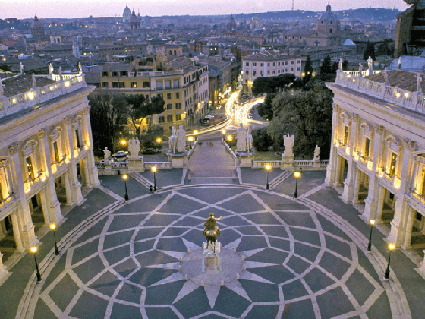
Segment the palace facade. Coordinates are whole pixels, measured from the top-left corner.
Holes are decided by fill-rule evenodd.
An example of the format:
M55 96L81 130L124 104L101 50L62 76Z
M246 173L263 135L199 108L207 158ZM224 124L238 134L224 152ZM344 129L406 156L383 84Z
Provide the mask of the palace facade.
M92 188L99 185L97 170L94 163L89 106L87 97L95 88L87 86L82 73L64 76L52 73L54 68L50 68L50 74L37 76L21 74L2 80L0 87L0 278L7 273L2 262L17 252L22 252L30 247L38 244L37 234L52 223L60 224L64 219L62 211L64 207L83 203L82 187Z
M425 86L421 81L424 74L397 69L392 71L386 71L361 78L338 70L336 82L326 84L334 92L332 145L329 165L327 169L326 183L340 191L345 202L354 204L361 213L361 217L368 223L373 218L387 234L387 240L407 249L425 247L425 97L423 93Z

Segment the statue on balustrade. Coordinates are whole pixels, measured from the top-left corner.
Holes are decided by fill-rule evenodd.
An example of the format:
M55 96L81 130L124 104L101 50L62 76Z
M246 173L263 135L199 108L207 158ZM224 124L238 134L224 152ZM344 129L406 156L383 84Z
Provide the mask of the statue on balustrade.
M237 151L240 152L246 152L247 150L247 129L243 127L243 125L241 122L240 127L241 128L238 128L236 133L237 141Z
M178 130L177 131L177 152L181 153L185 151L186 145L186 133L184 129L183 130L183 125L180 125Z

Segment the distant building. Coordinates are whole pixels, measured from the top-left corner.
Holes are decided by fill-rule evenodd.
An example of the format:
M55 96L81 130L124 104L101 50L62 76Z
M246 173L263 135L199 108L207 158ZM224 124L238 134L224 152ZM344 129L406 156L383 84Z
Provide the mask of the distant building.
M44 39L46 35L45 34L45 29L43 23L39 20L37 16L36 17L35 15L34 20L31 25L31 33L34 39Z
M126 6L123 12L123 22L128 24L130 23L131 15L132 14L130 8L129 9L127 5Z

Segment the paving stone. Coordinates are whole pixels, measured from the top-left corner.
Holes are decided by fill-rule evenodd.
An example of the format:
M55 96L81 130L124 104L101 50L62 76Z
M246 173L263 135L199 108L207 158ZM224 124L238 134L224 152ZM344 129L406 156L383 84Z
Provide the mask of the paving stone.
M301 298L303 296L307 295L308 293L306 289L300 280L297 280L293 281L283 285L281 289L283 293L285 300L289 302L293 299Z
M245 318L249 319L266 318L276 318L276 316L279 310L279 306L273 305L268 306L258 305L253 306L253 307Z
M95 239L89 242L88 242L81 246L74 249L73 257L72 260L73 264L77 263L81 261L85 258L90 256L95 253L98 249L99 239Z
M247 292L251 300L255 302L274 302L279 301L279 289L277 285L257 282L255 282L248 280L242 280L241 278L240 282L243 287Z
M182 287L183 287L184 281L180 281L172 283L155 286L151 286L146 288L147 293L147 297L145 301L145 305L156 305L173 304L173 303Z
M311 264L307 262L296 256L291 256L289 260L286 265L291 269L295 271L298 274L300 274L307 270L311 265Z
M268 280L276 284L278 284L294 278L294 275L288 270L284 267L280 265L276 265L276 266L263 267L259 268L250 268L249 271L258 275L263 278Z
M108 301L98 297L85 291L84 291L78 300L76 304L72 309L69 316L80 318L103 318L105 314Z
M103 252L103 254L110 265L113 265L119 262L124 258L130 255L130 244L127 245L123 247L119 247L110 251Z
M363 305L375 290L375 288L364 276L360 271L356 269L350 276L346 282L346 286L360 305Z
M90 280L101 271L104 269L104 265L101 259L97 256L95 256L84 263L73 269L79 278L83 283L87 283Z
M334 281L327 276L327 275L317 268L313 268L311 271L304 276L304 280L305 280L307 284L313 292L317 292L335 283L334 282Z
M57 318L53 312L50 309L44 302L42 299L38 300L35 310L35 317L34 315L33 319L50 319Z
M320 250L320 249L315 247L311 247L311 246L296 242L294 245L294 253L307 259L313 262L315 261Z
M67 273L60 281L55 287L49 294L50 297L59 308L60 310L65 311L66 308L78 291L79 289L78 285L77 285Z
M140 308L138 307L128 305L124 305L117 303L115 303L112 309L112 313L110 317L112 319L134 319L143 318L140 312Z
M233 291L224 286L221 288L214 307L213 310L236 318L240 318L244 311L248 308L250 303L251 302L237 294Z
M137 304L141 303L140 302L141 297L142 293L142 289L133 285L126 283L124 283L116 297L119 301L120 300ZM140 310L139 308L139 312L140 314ZM118 317L119 313L117 313Z
M380 295L376 302L371 306L367 312L367 316L370 318L391 318L392 314L389 305L389 301L387 296L385 293ZM420 316L418 317L411 317L414 318L420 318Z
M341 288L340 286L336 288L328 291L323 294L317 296L316 300L319 306L322 318L328 318L335 317L354 310L353 306Z
M311 300L306 299L308 300L297 301L299 302L293 302L289 303L287 307L287 311L285 311L282 317L282 319L297 319L312 318L316 318L311 301Z
M108 232L112 232L128 228L134 227L138 225L144 220L145 220L148 215L148 213L137 213L139 214L123 215L115 214L112 221L107 230Z
M128 244L133 234L133 231L122 231L115 233L106 235L104 240L103 249L107 249L126 244Z
M325 252L319 264L320 266L337 278L340 279L344 276L350 267L351 266L350 264L335 256L327 252Z
M120 281L116 276L109 272L105 272L104 274L93 283L89 286L91 288L101 293L110 297L113 295L118 286L120 282Z

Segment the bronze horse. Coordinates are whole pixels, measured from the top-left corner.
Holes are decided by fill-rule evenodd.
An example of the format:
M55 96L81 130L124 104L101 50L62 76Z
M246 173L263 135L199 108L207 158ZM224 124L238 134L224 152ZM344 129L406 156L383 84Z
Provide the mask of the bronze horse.
M219 218L215 218L213 213L209 213L209 218L205 221L203 235L206 236L207 246L206 248L208 248L210 243L214 246L214 252L215 254L216 242L217 237L221 235L218 226L216 226L216 221L221 219L222 217L221 215Z

